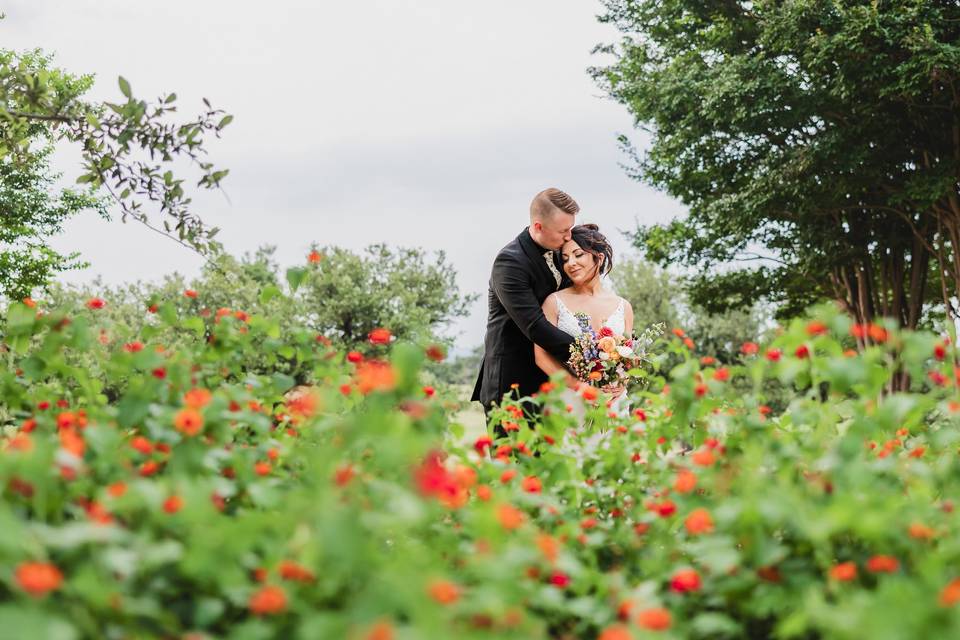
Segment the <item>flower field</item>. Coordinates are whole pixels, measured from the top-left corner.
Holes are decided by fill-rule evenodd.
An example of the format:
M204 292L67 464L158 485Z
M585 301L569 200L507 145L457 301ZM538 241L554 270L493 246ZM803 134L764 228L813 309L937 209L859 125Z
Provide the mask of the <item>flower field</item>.
M506 402L494 418L506 427L507 439L469 438L451 417L461 406L445 389L428 386L420 367L438 349L392 341L388 330L372 334L369 354L339 352L322 337L235 309L197 316L160 300L140 334L127 335L103 315L110 300L92 300L85 308L53 310L15 302L5 312L0 386L0 532L0 628L20 638L344 638L360 640L439 638L945 638L960 635L960 542L957 512L960 399L952 345L934 335L851 325L847 317L824 308L814 320L794 321L769 346L744 345L740 363L724 367L699 358L679 330L651 349L662 370L652 370L629 415L608 415L601 396L594 402L589 427L580 429L550 384L540 392L541 415L532 426L516 402ZM285 374L262 372L271 361L307 367L313 386L290 395L297 381ZM891 376L907 373L913 382L911 393L886 393ZM772 380L785 389L774 403L765 395ZM159 336L178 335L176 350L160 344Z

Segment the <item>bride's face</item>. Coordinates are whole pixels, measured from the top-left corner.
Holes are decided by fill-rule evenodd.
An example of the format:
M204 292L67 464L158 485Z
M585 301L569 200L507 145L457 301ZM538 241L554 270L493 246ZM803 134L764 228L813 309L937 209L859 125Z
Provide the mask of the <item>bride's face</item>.
M564 272L569 277L573 284L581 284L589 281L597 275L598 271L596 267L598 258L592 254L584 250L572 239L565 243L561 249L561 254Z

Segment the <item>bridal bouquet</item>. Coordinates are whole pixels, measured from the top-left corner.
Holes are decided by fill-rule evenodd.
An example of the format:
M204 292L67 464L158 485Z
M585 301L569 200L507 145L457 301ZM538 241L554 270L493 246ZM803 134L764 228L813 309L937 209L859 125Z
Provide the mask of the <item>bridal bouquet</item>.
M660 323L648 328L638 337L617 335L606 325L596 332L591 326L587 315L579 313L576 315L582 331L571 346L571 353L568 363L574 375L579 379L596 387L603 387L613 385L624 386L645 361L649 361L647 351L654 341L664 330L665 325Z

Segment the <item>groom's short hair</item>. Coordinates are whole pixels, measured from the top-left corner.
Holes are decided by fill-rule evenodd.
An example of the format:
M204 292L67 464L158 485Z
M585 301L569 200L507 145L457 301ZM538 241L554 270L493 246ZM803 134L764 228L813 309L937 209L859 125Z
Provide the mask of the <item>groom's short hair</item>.
M549 188L542 191L535 196L530 206L530 214L531 220L544 220L550 217L558 210L569 214L577 214L580 209L576 201L566 193L561 190L554 188Z

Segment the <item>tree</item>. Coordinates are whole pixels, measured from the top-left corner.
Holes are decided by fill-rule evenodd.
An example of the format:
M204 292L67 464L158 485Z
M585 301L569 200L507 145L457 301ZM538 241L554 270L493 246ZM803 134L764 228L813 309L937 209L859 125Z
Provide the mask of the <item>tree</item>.
M690 207L688 218L637 230L636 243L658 264L683 264L704 275L693 280L692 299L715 309L745 305L763 296L778 303L781 315L791 315L821 297L837 299L862 323L884 315L908 327L917 327L926 304L938 298L948 308L960 285L960 47L960 6L953 2L803 0L789 3L706 0L606 0L607 13L601 19L617 26L624 35L618 44L598 48L616 57L612 65L592 70L600 84L652 132L652 148L637 162L633 175L671 193Z
M461 295L456 284L456 273L446 261L445 253L439 252L433 259L421 249L394 249L382 244L368 246L361 254L337 247L314 248L315 254L323 258L311 265L298 291L298 300L307 325L330 338L352 347L363 347L370 331L379 327L388 327L396 337L406 339L434 339L437 331L453 319L467 315L469 306L476 298L475 294Z
M714 313L690 300L679 277L640 258L629 258L619 261L611 275L616 292L629 301L634 311L634 332L638 333L657 323L665 323L669 332L673 328L681 328L694 343L697 355L712 357L722 363L733 363L738 357L743 342L760 340L770 319L765 307L756 303L744 308L734 308Z
M63 222L70 217L83 211L92 210L106 217L105 202L89 193L65 188L55 194L54 182L60 177L49 172L48 158L52 148L49 146L30 154L17 163L10 157L0 158L0 295L12 299L21 299L30 295L35 288L45 285L56 273L85 266L77 253L61 254L47 244L47 238L61 231Z
M222 252L205 265L198 277L190 280L177 273L166 275L161 282L139 282L110 287L99 282L83 286L52 285L47 299L40 301L40 308L83 309L92 297L106 301L96 316L109 321L111 332L100 336L105 345L121 344L144 332L169 349L178 349L195 341L197 332L209 338L221 320L228 316L261 326L269 322L269 329L258 331L257 343L260 355L245 364L256 372L289 374L300 384L311 380L312 370L292 351L277 352L278 345L291 337L298 327L305 327L344 350L381 353L385 347L369 344L368 335L373 328L387 327L396 338L426 344L444 341L439 331L454 318L465 316L474 296L460 294L455 274L442 253L434 257L418 249L392 249L376 244L359 253L336 247L324 247L324 259L287 270L286 278L273 256L275 249L267 246L238 258ZM193 325L187 332L170 318L192 316L205 319L203 325ZM83 364L87 371L99 371L104 364L92 361Z
M171 169L176 162L185 160L199 171L198 188L217 188L228 173L205 160L207 136L217 136L233 119L204 100L205 110L196 117L179 122L169 120L176 111L176 93L165 94L152 104L134 97L130 83L122 77L117 81L123 98L117 102L94 103L81 99L92 83L91 76L76 76L52 66L50 58L38 50L20 53L0 49L0 161L6 180L17 174L31 176L34 190L46 187L44 167L50 142L67 142L80 148L83 166L77 182L105 192L119 207L122 220L132 219L201 253L215 254L221 247L214 239L218 229L208 227L188 209L191 201L182 179ZM27 270L28 280L44 272L43 262L47 260L46 274L63 265L43 243L44 236L57 227L58 211L65 215L87 207L91 202L64 201L62 193L59 203L55 197L41 205L50 215L39 213L4 226L16 239L30 237L32 254L41 257L39 270ZM149 202L159 207L159 220L143 206ZM3 261L12 262L16 254L3 253Z

